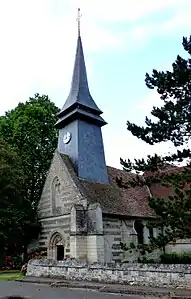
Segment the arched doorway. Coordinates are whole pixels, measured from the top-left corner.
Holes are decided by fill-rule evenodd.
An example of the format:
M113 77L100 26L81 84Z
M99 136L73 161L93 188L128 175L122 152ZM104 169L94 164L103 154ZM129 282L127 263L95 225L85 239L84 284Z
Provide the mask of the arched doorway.
M49 243L49 249L48 258L55 260L63 260L64 258L65 252L64 241L62 236L59 232L55 232L51 235Z

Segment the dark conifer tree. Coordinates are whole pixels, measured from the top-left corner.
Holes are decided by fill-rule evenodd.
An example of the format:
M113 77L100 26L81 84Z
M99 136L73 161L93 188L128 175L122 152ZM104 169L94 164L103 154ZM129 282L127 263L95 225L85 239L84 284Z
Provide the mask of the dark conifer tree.
M137 174L137 179L131 182L120 182L122 188L126 188L137 185L146 185L150 187L154 184L169 187L169 196L156 198L151 195L149 199L149 204L156 215L156 221L147 224L160 228L158 238L151 237L151 244L148 246L144 245L145 249L152 250L156 248L163 248L170 242L176 242L176 240L191 237L191 190L190 186L191 178L191 152L189 143L191 136L191 35L190 38L183 38L183 46L188 58L184 59L178 55L176 60L172 65L172 71L158 71L154 69L151 77L147 72L145 81L146 85L149 89L156 89L163 103L161 107L153 107L151 114L157 119L154 121L147 117L145 119L145 126L139 126L127 120L127 128L133 135L151 145L168 141L172 142L176 149L176 153L171 155L161 156L156 155L152 156L148 156L146 160L142 159L131 161L121 159L121 163L126 171L134 171L145 174L141 177ZM186 167L170 167L171 164L174 165L180 162Z

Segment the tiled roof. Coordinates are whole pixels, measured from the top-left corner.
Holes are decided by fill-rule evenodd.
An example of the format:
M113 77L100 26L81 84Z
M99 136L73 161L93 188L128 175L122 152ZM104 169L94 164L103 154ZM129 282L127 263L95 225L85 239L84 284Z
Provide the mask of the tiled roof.
M163 186L159 183L154 183L150 186L150 190L153 197L162 197L164 198L174 194L173 190L171 187ZM166 174L177 174L186 170L187 169L189 168L185 167L181 167L169 165L167 165L167 166L160 170L153 173L154 172L148 172L143 175L146 176L157 176L165 173Z
M88 198L89 203L100 203L102 208L105 213L129 216L145 217L152 216L152 212L148 205L148 201L149 191L146 187L141 187L129 188L127 189L118 187L116 182L116 178L122 178L123 181L126 182L132 179L135 175L131 173L111 167L108 167L108 172L110 184L102 184L83 180L79 180L76 175L73 165L67 155L60 154L61 157L81 192Z
M144 217L148 217L153 215L151 210L148 204L149 191L146 186L144 187L140 187L136 186L135 188L119 188L116 182L116 177L120 178L120 176L123 180L125 182L132 179L135 175L131 173L111 167L108 167L108 172L109 176L110 184L102 184L86 181L80 181L83 187L85 192L89 199L91 203L98 202L102 208L105 213L130 216Z
M139 186L127 188L121 188L117 185L116 178L121 178L124 183L129 181L135 178L135 174L111 167L108 166L109 184L102 184L83 180L79 180L76 175L74 168L68 156L61 154L62 158L64 162L71 174L75 182L80 190L88 199L88 203L100 203L104 213L114 214L119 215L139 217L150 217L154 216L154 212L150 208L148 204L148 198L151 193L155 197L164 197L168 196L172 193L172 189L162 186L159 184L152 184L149 191L149 189L147 186L139 187ZM184 167L172 167L168 166L158 172L153 173L149 172L145 173L144 176L157 175L165 172L172 173L178 173L184 170Z

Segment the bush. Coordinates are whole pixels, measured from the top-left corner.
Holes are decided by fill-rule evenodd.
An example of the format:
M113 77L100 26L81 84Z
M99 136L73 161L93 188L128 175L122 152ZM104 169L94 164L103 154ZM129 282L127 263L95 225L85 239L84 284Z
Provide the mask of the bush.
M4 262L4 259L6 255L4 252L0 252L0 269L3 264Z
M19 270L21 268L22 264L22 258L19 256L13 257L9 256L5 256L0 266L0 270Z
M180 254L174 253L165 253L160 256L160 263L165 264L191 264L191 253L184 253Z
M12 262L13 260L16 269L20 269L23 263L23 259L19 256L15 256L17 257L12 257Z
M153 259L152 259L145 257L141 257L143 258L138 258L138 263L152 264L157 262Z

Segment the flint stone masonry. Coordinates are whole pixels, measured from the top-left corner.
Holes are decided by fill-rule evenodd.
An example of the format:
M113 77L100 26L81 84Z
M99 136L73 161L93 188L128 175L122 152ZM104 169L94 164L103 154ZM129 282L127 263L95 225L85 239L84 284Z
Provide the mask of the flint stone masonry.
M74 260L56 261L46 259L42 260L29 260L26 276L61 278L64 280L92 281L108 283L132 284L143 286L164 287L168 287L191 288L191 265L175 265L171 264L167 265L161 264L109 264L105 265L99 264L87 264L87 263Z

